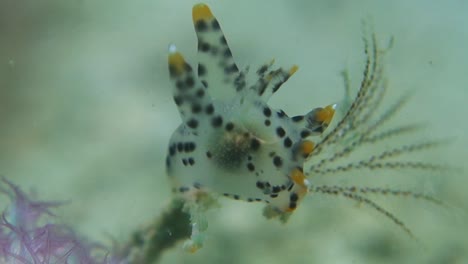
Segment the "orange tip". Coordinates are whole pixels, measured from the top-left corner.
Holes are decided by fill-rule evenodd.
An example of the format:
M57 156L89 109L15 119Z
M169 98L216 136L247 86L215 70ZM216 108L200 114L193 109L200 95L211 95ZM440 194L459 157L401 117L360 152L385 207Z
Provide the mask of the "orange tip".
M193 21L196 22L200 20L204 20L209 19L213 17L213 15L210 9L207 5L203 3L195 4L192 11Z
M297 65L294 65L294 67L293 65L289 71L289 74L290 76L294 74L299 68Z
M300 186L305 187L307 186L307 181L303 172L296 168L291 171L290 177L292 181Z
M301 150L302 154L306 155L307 156L312 153L312 152L314 149L314 143L311 141L306 140L301 143Z
M318 112L316 117L318 121L320 121L326 124L330 124L335 112L336 105L328 105L320 111Z
M176 75L180 75L184 70L185 61L182 55L178 52L170 49L168 60L169 67L173 70Z

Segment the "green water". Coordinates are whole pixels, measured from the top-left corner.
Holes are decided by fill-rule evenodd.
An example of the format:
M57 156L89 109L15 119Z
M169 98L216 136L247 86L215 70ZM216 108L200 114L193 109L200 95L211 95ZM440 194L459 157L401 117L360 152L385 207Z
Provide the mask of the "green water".
M164 165L167 143L173 131L181 122L173 101L167 68L167 45L174 42L189 62L196 62L196 40L191 17L192 1L51 1L24 1L2 0L0 4L0 173L27 189L35 189L42 199L72 201L59 211L59 216L89 238L109 242L108 234L124 242L131 232L158 216L172 196L165 176ZM411 101L390 124L405 124L423 121L429 125L415 139L454 138L453 143L417 154L418 160L464 168L468 151L467 129L468 65L468 2L458 1L279 1L242 1L207 1L218 19L241 68L252 64L252 70L273 58L282 66L299 65L299 70L271 100L271 106L285 110L291 116L302 114L315 107L341 101L344 95L341 71L348 68L352 89L357 90L362 73L364 59L361 35L361 19L370 17L379 42L384 47L393 36L394 44L386 59L386 74L389 84L385 101L390 102L409 90L414 92ZM468 177L465 172L389 171L381 172L360 171L334 176L311 178L312 183L392 187L430 194L446 202L450 206L442 207L415 200L393 197L376 197L376 201L397 216L411 229L416 239L410 237L388 219L368 207L341 198L311 195L304 200L286 225L261 217L262 206L221 199L221 208L209 213L209 228L203 249L195 254L186 253L178 246L166 252L158 263L467 263ZM399 143L398 138L383 144L390 147ZM363 154L379 151L370 147ZM1 209L7 202L0 197Z

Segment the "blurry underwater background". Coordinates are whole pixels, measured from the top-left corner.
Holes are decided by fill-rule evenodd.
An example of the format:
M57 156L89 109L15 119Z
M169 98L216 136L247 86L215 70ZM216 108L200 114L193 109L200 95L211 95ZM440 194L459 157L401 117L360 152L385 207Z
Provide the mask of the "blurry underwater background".
M465 224L468 219L468 177L463 170L468 156L467 124L466 120L468 93L468 2L459 0L443 1L325 1L253 1L206 1L220 22L234 55L241 68L251 64L253 69L274 57L279 66L299 65L299 70L272 99L271 104L293 116L343 99L344 93L341 71L348 68L353 90L357 91L364 63L361 20L370 16L381 47L385 47L393 37L394 43L385 61L389 85L386 101L390 102L410 90L413 98L390 124L425 122L429 125L417 137L428 139L453 139L451 144L417 154L420 160L459 167L461 172L431 172L414 170L364 171L316 179L319 183L393 187L431 194L451 205L443 207L416 200L385 196L375 198L378 202L406 223L418 239L413 239L385 217L373 210L341 198L313 195L307 197L286 225L264 219L261 213L263 205L221 200L222 207L209 213L210 226L204 248L195 254L187 254L178 246L166 252L157 263L468 263L468 230ZM59 218L84 236L96 241L109 242L109 236L124 242L134 230L157 217L169 201L172 194L163 169L169 137L181 121L173 100L167 67L167 46L174 42L190 63L196 62L196 40L190 11L196 1L141 0L137 1L43 0L0 0L0 174L27 191L33 190L41 200L71 201L58 209ZM7 196L0 196L0 209L8 204ZM399 143L396 139L386 143L390 146Z

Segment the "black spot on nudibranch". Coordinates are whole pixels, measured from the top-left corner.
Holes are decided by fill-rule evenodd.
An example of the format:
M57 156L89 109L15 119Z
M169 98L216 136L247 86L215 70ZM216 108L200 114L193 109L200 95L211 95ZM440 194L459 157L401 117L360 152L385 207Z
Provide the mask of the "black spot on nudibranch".
M201 89L197 90L196 95L198 98L202 98L205 94L205 92L203 88L199 88Z
M177 145L177 150L180 152L182 152L184 148L184 146L182 142L178 142Z
M213 113L214 111L214 106L212 104L208 104L210 105L207 105L205 110L206 114L210 114L209 115Z
M226 131L232 131L234 128L234 124L231 122L229 122L227 123L225 129L226 127Z
M183 102L183 100L181 96L174 96L174 101L177 106L180 106Z
M239 91L245 88L246 84L247 84L245 80L245 74L242 72L241 71L237 77L236 77L234 81L234 85L236 86L236 90Z
M270 117L272 112L271 113L271 109L267 107L265 107L263 111L263 113L266 117Z
M213 30L218 31L216 30L220 30L220 26L218 21L215 19L213 19L212 24L212 26Z
M307 137L311 134L309 130L302 130L300 134L302 138L306 138Z
M223 36L221 36L220 39L220 43L224 45L227 45L227 41L225 37Z
M271 125L271 121L268 119L266 119L264 123L266 127L267 126L270 126Z
M169 154L170 156L174 156L176 152L176 148L174 144L172 144L169 148Z
M298 199L298 195L295 193L291 193L290 197L290 201L293 202L297 202Z
M253 150L258 150L260 147L261 143L258 139L254 138L253 138L250 143L250 148Z
M285 131L282 127L278 127L276 130L277 135L281 138L285 136L286 132Z
M293 122L299 122L303 120L303 116L295 116L291 118Z
M217 116L213 117L213 118L211 123L213 127L219 127L221 126L223 121L221 116Z
M231 74L239 71L237 65L233 63L233 64L230 65L226 67L225 68L224 70L225 74Z
M230 49L228 48L227 47L224 51L223 55L227 58L232 57L232 53Z
M285 112L283 110L279 110L281 111L277 112L277 116L280 118L284 118L283 117L287 116Z
M273 158L273 164L277 167L281 167L283 163L282 159L280 158L282 157L276 156Z
M186 152L190 152L190 145L189 147L190 142L185 142L183 145L183 150Z
M281 187L279 186L273 186L272 188L272 192L275 193L279 193L281 191Z
M272 90L274 94L279 88L280 88L283 83L279 83L275 85Z
M198 76L203 76L205 75L207 71L205 66L202 64L198 64Z
M262 65L257 71L257 73L259 76L263 76L264 74L268 69L268 65Z
M195 82L193 77L192 76L188 76L185 81L185 86L186 84L187 88L189 88L193 87Z
M284 146L288 148L292 146L292 140L288 137L286 137L284 141Z
M189 158L188 160L188 164L191 165L191 166L195 164L195 160L193 158Z
M247 169L252 172L255 170L255 166L251 163L248 163L247 165Z
M199 51L204 52L208 52L210 50L210 46L209 43L203 42L200 41L198 47Z
M265 188L265 184L263 182L259 181L256 182L256 187L263 190Z
M206 31L208 27L207 23L203 20L198 20L195 24L195 29L197 32L201 32Z
M192 113L196 114L201 112L202 108L200 104L196 103L197 104L193 104L192 107Z
M187 124L190 128L194 129L198 127L198 121L195 119L190 119L187 123Z
M195 150L196 146L194 142L186 142L184 145L184 151L187 152L193 152Z
M189 189L190 188L186 187L183 186L179 188L179 192L181 192L181 193L189 191Z

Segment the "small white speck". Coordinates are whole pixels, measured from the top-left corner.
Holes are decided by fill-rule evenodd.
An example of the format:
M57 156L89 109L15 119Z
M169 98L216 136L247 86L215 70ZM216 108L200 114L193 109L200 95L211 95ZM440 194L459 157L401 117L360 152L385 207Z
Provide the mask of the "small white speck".
M168 48L169 53L175 53L177 50L176 45L171 43Z

